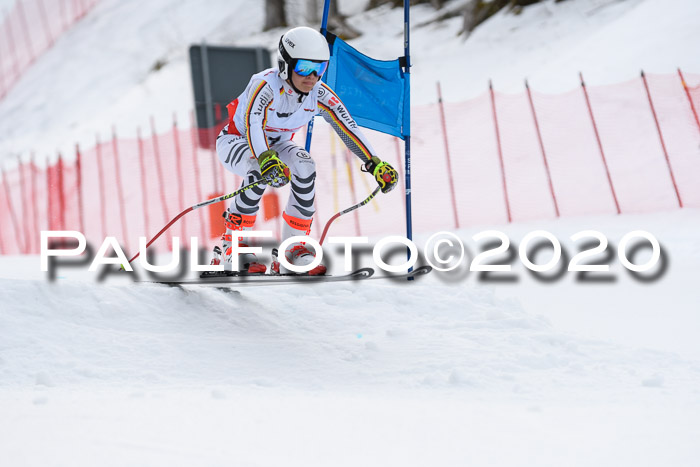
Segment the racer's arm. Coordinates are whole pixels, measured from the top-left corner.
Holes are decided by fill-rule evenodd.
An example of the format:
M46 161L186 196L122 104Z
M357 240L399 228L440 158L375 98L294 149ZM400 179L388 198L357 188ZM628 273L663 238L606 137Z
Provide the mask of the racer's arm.
M257 159L263 153L270 149L264 132L267 110L271 105L274 99L274 94L270 85L265 81L260 81L260 83L251 88L248 104L244 114L245 136L252 153Z
M324 82L320 84L318 94L318 105L324 118L333 128L348 148L363 161L364 171L371 173L384 193L392 190L398 182L398 174L392 166L379 158L340 99Z
M350 150L366 164L372 157L377 155L366 138L360 130L357 124L348 111L346 107L331 88L322 82L319 87L318 96L318 106L324 119L330 124L341 139Z
M252 88L247 107L244 114L245 134L251 152L258 160L262 177L268 185L275 187L283 186L290 181L290 172L286 165L281 161L275 150L270 150L264 130L266 125L267 111L274 99L274 94L270 85L266 81L262 81Z

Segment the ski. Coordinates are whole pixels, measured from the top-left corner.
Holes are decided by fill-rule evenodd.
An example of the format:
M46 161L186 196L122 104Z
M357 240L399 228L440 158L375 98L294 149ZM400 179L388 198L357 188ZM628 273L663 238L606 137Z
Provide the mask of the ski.
M383 279L400 280L404 280L414 279L421 276L425 275L431 272L433 268L430 266L423 266L407 273L401 274L391 274L380 276L374 276L369 279Z
M153 283L175 286L192 285L216 286L235 285L279 284L333 282L344 281L355 281L364 280L371 277L374 273L374 269L370 268L362 268L347 274L337 276L333 275L319 275L313 276L306 274L253 274L230 271L231 272L209 273L205 273L197 279L190 279L170 281L147 281Z
M167 281L144 281L149 283L176 286L186 286L190 285L197 286L212 286L216 287L235 286L286 284L339 282L344 281L361 281L371 279L381 279L404 280L415 278L426 274L433 270L431 266L424 266L404 274L392 274L375 277L373 268L362 268L347 274L339 275L322 275L314 276L302 274L252 274L236 272L205 273L198 279L191 279Z

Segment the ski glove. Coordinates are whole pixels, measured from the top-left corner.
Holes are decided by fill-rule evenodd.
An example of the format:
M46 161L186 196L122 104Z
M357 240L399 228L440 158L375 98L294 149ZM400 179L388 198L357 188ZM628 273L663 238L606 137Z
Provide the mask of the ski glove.
M383 193L386 193L392 190L398 184L398 172L389 164L380 160L377 156L374 156L364 164L364 169L373 175Z
M258 161L260 166L262 178L267 185L277 188L284 186L290 181L290 170L279 158L276 151L272 150L267 150L258 156Z

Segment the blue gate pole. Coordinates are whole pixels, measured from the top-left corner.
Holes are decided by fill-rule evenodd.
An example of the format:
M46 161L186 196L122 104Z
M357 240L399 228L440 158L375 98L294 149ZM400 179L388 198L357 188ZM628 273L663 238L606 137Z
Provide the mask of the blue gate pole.
M404 0L404 41L405 69L405 79L404 108L409 112L404 111L403 126L403 131L405 146L405 185L406 201L405 205L406 209L406 236L409 241L412 241L412 221L411 198L411 180L410 127L410 43L409 28L410 30L409 0ZM410 260L411 251L407 248L407 256ZM413 270L412 266L409 271ZM408 118L404 117L408 114Z
M327 23L329 12L330 0L325 0L324 9L321 28L320 33L325 37L327 30ZM315 116L308 122L305 146L306 151L309 152L313 133L314 120Z

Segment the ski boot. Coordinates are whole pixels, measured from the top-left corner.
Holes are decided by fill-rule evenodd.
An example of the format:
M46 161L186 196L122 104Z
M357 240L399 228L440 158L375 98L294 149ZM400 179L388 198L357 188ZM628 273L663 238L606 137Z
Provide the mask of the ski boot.
M315 260L315 255L308 249L306 247L304 243L299 242L291 245L285 251L285 259L291 264L295 266L305 266L311 263ZM326 266L321 263L306 273L309 275L324 275L327 270ZM286 272L294 274L294 271L287 271L284 267L280 268Z
M270 274L273 275L279 275L281 274L280 269L280 264L278 258L278 249L273 247L272 252L272 260L270 268Z
M285 221L282 231L282 238L285 239L295 236L308 236L310 232L312 223L312 219L307 219L295 217L283 212L283 217ZM315 255L307 249L304 242L296 242L289 246L284 253L286 261L295 266L304 266L312 263L315 259ZM321 275L325 274L327 269L323 264L319 264L307 273L309 275ZM281 267L281 273L298 274L283 267Z
M231 255L232 251L231 245L233 240L233 231L240 231L251 230L255 222L256 216L231 213L227 210L222 214L225 220L226 232L222 237L223 262L225 271L233 271L232 259ZM268 268L257 260L255 253L239 253L238 258L239 266L238 271L243 273L254 274L264 274ZM250 246L243 242L243 236L237 238L239 248L246 248Z
M221 248L217 245L213 247L213 254L212 258L210 262L210 265L220 265L222 260Z
M250 274L262 274L266 272L267 268L265 265L257 261L257 257L255 253L238 253L239 270L237 271ZM233 271L232 254L231 241L232 243L232 235L227 233L222 236L222 244L224 253L223 257L224 271ZM250 246L239 239L238 244L239 248L249 247Z

